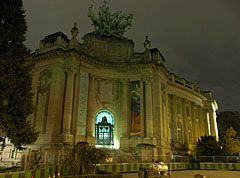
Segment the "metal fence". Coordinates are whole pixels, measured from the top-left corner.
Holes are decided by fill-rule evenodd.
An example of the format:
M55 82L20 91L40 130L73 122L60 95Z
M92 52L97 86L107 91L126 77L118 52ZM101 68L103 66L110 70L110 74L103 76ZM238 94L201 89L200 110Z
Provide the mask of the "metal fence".
M1 151L0 154L0 167L20 167L25 170L26 170L27 167L41 166L58 165L63 163L68 153L64 151L17 151L14 150L10 151Z
M12 150L8 151L4 151L0 152L0 167L21 167L23 171L27 168L37 166L42 166L46 167L50 165L56 165L63 164L65 160L69 153L70 152L60 151L19 151ZM146 160L130 153L121 153L116 152L116 153L110 155L110 157L105 162L109 164L124 163L138 163L162 161L166 163L181 162L191 162L193 161L192 157L187 156L175 155L159 155L150 157L150 159ZM200 156L194 161L201 162L207 162L228 163L239 163L240 161L239 156Z
M239 163L240 161L240 157L238 156L199 156L198 161L201 162L212 162L227 163Z

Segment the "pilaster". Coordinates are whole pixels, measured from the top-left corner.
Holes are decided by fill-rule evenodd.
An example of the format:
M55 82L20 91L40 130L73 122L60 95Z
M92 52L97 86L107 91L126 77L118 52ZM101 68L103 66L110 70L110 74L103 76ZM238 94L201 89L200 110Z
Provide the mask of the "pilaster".
M145 123L144 118L145 112L144 108L145 110L144 104L145 100L144 102L144 86L143 79L141 79L140 82L140 90L141 94L140 99L140 112L141 128L141 138L143 139L145 136Z
M94 145L95 143L94 133L95 123L95 119L94 112L95 114L96 97L96 77L94 75L90 74L89 82L88 95L88 100L87 113L86 130L86 134L87 142L90 144Z
M62 134L63 136L64 142L71 143L72 141L73 136L72 136L70 131L71 127L72 113L73 90L74 78L74 73L75 71L73 67L69 66L64 69L67 74L66 88L65 95L64 105L63 122Z
M121 148L126 149L130 148L129 147L129 123L130 125L129 116L129 94L130 96L129 89L129 79L123 79L121 80L122 84L122 107L121 112L122 116L121 121L121 131L120 144Z
M153 144L155 144L155 139L153 137L153 120L152 103L152 78L150 75L145 81L145 105L146 111L145 115L146 127L146 137L144 139L144 143Z

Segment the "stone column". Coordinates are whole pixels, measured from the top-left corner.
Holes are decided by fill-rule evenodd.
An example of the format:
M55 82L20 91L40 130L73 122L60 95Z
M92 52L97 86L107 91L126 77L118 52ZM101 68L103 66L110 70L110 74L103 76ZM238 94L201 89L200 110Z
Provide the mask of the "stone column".
M140 112L141 128L141 138L143 139L145 136L145 129L144 114L144 107L145 109L144 104L144 86L143 79L141 79L140 82L140 90L141 94L140 99Z
M204 132L203 134L205 135L208 135L208 129L207 116L207 112L205 108L203 108L202 111L203 118L204 130L203 128Z
M70 133L71 124L72 114L72 107L73 93L74 71L72 67L67 67L69 68L65 68L65 70L67 73L66 91L65 92L64 109L63 120L63 124L62 133L64 137L64 142L71 142L72 136Z
M95 81L95 76L91 74L90 77L89 81L88 94L88 98L87 113L86 130L86 134L87 142L90 144L95 144L94 132L95 126L95 116L94 116L96 101L96 92L95 85L96 79Z
M196 118L195 113L196 115L194 107L195 108L196 107L195 103L191 103L191 107L192 117L192 131L193 137L192 135L193 141L191 142L195 143L198 139L197 138L197 125Z
M198 106L197 108L198 112L199 124L199 130L200 134L199 137L201 137L201 136L205 135L204 132L204 125L205 127L204 123L204 119L201 106Z
M186 110L186 100L184 99L182 99L183 113L183 129L184 143L187 144L189 143L188 132L188 120Z
M214 131L217 141L219 140L218 130L217 121L216 122L217 117L216 113L214 110L213 115L214 129Z
M153 121L152 104L152 79L150 76L145 82L145 100L146 116L145 114L146 118L146 138L153 138Z
M128 108L129 92L129 80L127 79L123 79L122 82L122 109L121 113L122 111L121 127L122 130L121 137L125 137L125 138L129 136L128 130L129 126L129 116L128 118L129 114L128 110L129 106Z
M163 119L164 123L162 129L163 127L164 143L165 144L169 144L169 129L168 114L168 96L167 92L166 85L163 85L162 83L162 104L163 102L162 106L163 110L162 109L163 113L162 111L163 115Z
M176 113L176 96L172 95L171 96L171 139L174 140L175 144L177 141L177 128Z
M210 124L211 128L210 126L211 132L211 136L216 136L215 128L215 124L214 120L213 111L211 108L209 111L209 116Z
M165 110L164 106L164 102L163 98L165 97L164 94L165 96L165 91L162 90L166 90L161 87L163 87L162 84L159 84L159 89L161 93L160 92L159 99L160 99L159 104L160 114L160 118L156 118L159 119L160 119L159 122L160 126L159 124L159 128L158 132L160 133L160 145L164 145L165 136L166 138L167 136L164 132L166 128L165 117L164 112L165 114L164 108ZM155 95L154 96L155 98ZM156 110L155 111L156 113Z

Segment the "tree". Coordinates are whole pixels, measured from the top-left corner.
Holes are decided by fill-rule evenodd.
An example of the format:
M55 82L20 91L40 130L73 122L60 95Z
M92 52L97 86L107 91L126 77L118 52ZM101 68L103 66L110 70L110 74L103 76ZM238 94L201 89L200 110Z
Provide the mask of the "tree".
M218 156L222 155L222 151L220 142L217 141L215 136L201 136L201 138L197 141L196 150L196 154L199 156Z
M237 131L237 133L236 137L240 138L240 114L239 112L227 111L223 111L219 113L218 113L217 117L217 121L219 134L219 138L222 142L224 140L224 136L226 132L227 129L231 127L236 131Z
M239 154L240 152L240 140L236 138L236 136L237 132L231 127L227 129L225 133L223 145L224 145L223 148L226 155L230 155Z
M88 143L84 142L76 144L75 148L70 153L67 158L66 161L67 164L65 173L67 177L68 176L71 175L71 176L82 175L91 174L95 174L97 165L105 161L109 156L107 153L101 150L96 148L93 146L89 146Z
M27 28L25 18L23 7L22 0L0 0L0 35L1 33L0 42L0 134L3 146L7 137L12 142L17 149L23 149L23 145L32 143L37 140L38 133L36 132L27 118L33 111L32 96L31 89L32 84L31 73L31 67L27 60L27 56L29 56L30 52L23 43L26 38L25 36Z

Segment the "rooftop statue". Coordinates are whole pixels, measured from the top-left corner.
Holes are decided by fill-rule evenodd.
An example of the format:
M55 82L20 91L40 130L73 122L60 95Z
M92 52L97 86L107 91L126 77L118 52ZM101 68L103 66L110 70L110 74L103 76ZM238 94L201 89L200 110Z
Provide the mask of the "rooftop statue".
M95 29L93 33L101 36L112 37L124 39L123 35L125 31L126 33L126 29L130 29L132 25L133 14L131 13L130 15L124 14L122 14L122 11L114 12L113 15L110 11L106 1L104 1L104 5L99 7L98 15L98 19L96 16L93 11L92 7L94 6L90 5L89 7L88 12L88 17L90 17L92 21L92 25L96 28Z

